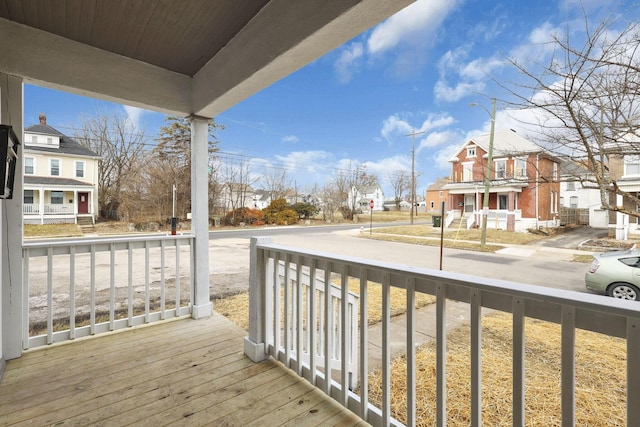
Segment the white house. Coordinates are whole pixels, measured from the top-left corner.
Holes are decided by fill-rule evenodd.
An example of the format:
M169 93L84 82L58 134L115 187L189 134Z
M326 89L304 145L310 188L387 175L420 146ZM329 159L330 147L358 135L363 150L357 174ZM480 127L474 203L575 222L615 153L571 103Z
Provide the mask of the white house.
M561 167L562 172L560 186L560 205L562 208L583 209L588 209L589 213L589 226L596 228L607 228L609 219L608 211L602 209L602 203L600 197L600 191L596 188L586 188L582 183L588 180L591 172L571 161L564 161Z
M373 211L380 211L384 210L384 194L379 186L372 186L370 187L366 187L360 190L355 187L352 188L348 196L347 204L350 208L354 206L353 201L355 201L355 208L363 211L369 211L371 201L373 201Z
M94 223L98 207L98 167L100 156L47 124L46 117L43 112L39 118L39 124L27 127L24 131L24 159L23 216L25 224L75 223L89 220Z

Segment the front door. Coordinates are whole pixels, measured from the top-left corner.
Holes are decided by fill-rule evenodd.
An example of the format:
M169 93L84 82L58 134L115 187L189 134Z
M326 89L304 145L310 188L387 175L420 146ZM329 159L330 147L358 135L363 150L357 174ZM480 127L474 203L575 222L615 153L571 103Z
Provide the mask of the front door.
M465 214L470 214L474 212L474 205L475 197L472 193L471 195L467 194L464 199L464 208Z
M88 214L89 212L88 208L89 204L88 202L89 194L90 193L78 193L78 214Z

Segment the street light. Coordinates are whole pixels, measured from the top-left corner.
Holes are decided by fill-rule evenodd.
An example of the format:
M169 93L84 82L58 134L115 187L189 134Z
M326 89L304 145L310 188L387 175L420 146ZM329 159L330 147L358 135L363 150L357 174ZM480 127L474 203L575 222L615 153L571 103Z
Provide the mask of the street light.
M493 147L495 126L496 104L496 98L492 98L492 111L490 112L486 107L481 104L473 103L469 104L473 107L478 105L485 110L491 117L491 122L489 142L487 164L484 182L484 190L483 205L482 218L481 241L481 246L485 246L486 242L487 224L488 209L492 170Z

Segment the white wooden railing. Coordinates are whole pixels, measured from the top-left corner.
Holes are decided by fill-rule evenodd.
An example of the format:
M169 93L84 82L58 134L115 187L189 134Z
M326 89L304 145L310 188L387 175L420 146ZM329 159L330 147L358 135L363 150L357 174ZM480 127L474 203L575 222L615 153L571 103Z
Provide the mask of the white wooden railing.
M44 214L65 214L69 213L74 214L74 204L44 204Z
M168 236L167 235L85 239L61 239L23 243L24 313L23 348L26 349L184 315L191 313L193 302L193 253L194 235ZM35 334L29 332L37 325L43 332ZM84 320L83 325L79 325L79 320Z
M447 300L454 300L468 303L470 317L471 369L469 383L471 413L469 417L471 426L482 426L482 343L481 311L488 308L512 314L512 426L525 426L525 318L534 318L561 325L561 397L561 417L563 426L574 426L576 421L575 352L575 335L577 328L626 339L627 346L626 426L640 426L640 304L593 295L504 281L305 250L273 244L269 238L253 238L251 244L250 301L250 322L249 335L245 340L245 352L253 361L274 357L371 424L378 426L401 425L391 414L391 347L390 289L396 288L406 289L406 345L407 369L405 381L407 393L407 425L416 425L416 324L415 301L416 293L435 295L436 355L436 425L445 427L447 410L446 367L446 330ZM334 274L340 278L342 298L346 300L347 278L357 278L360 290L359 325L368 325L367 290L372 282L382 285L382 406L376 407L370 403L367 376L369 372L369 337L366 327L359 328L359 352L355 356L344 346L337 352L327 346L324 350L327 357L321 363L312 351L307 358L299 356L338 328L344 343L349 333L349 313L345 304L336 309L331 300L324 301L324 313L337 313L337 324L330 320L314 334L304 337L305 325L318 323L318 308L322 303L315 292L306 293L308 300L293 299L278 292L282 285L281 275L273 273L281 262L295 266L296 271L309 270L313 290L316 277L324 277L327 283ZM284 314L284 322L297 322L295 345L282 345L280 313L292 312L291 304L297 306L294 316ZM353 357L358 359L360 387L357 392L350 390L347 363ZM341 367L336 371L333 365L325 362L338 353Z
M40 205L38 204L29 204L25 203L24 205L23 203L23 213L26 214L39 214L40 210Z

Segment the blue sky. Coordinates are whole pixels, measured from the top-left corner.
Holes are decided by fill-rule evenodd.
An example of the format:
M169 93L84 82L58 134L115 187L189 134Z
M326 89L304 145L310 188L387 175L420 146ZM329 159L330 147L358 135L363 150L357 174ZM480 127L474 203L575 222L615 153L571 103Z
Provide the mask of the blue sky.
M438 177L450 175L451 164L447 161L455 150L471 136L489 132L491 98L506 99L507 93L493 82L516 83L520 77L508 63L510 57L526 63L548 63L551 54L549 40L555 34L579 38L584 26L584 12L593 24L617 14L637 15L637 7L632 3L602 0L420 0L399 13L216 117L216 121L226 127L218 133L222 160L250 162L255 177L273 168L284 168L292 182L300 189L325 184L339 171L354 165L365 165L368 172L376 174L387 197L393 196L386 176L399 169L411 170L411 131L425 132L415 138L415 167L418 178L417 189L420 194ZM37 123L39 112L46 112L48 124L71 136L82 116L100 111L120 110L129 115L152 143L163 123L164 115L33 86L25 85L25 126ZM496 128L507 127L518 129L518 124L497 107ZM469 106L473 101L487 108Z

